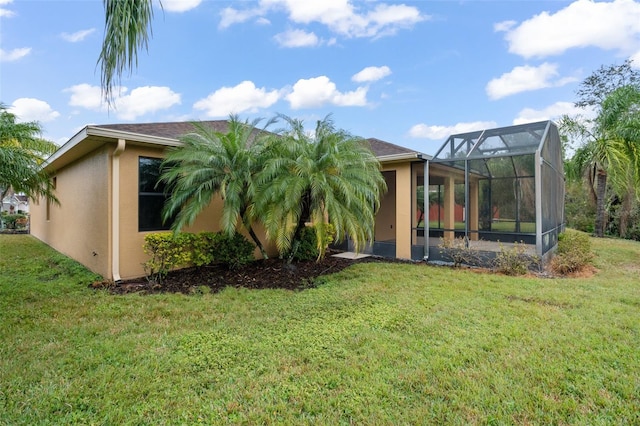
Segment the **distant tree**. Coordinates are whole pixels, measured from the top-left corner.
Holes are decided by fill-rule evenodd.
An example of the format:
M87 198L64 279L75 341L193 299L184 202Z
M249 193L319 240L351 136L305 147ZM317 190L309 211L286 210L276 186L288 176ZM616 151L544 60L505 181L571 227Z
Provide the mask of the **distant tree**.
M194 131L181 138L183 145L169 151L163 163L162 181L166 183L170 195L163 211L164 220L175 219L171 228L178 232L183 226L194 223L196 218L211 202L215 196L221 196L223 203L220 225L222 230L229 235L233 234L240 224L246 229L260 251L263 257L267 259L267 254L253 227L257 214L254 201L255 185L255 176L263 167L265 159L264 145L259 141L264 132L256 128L260 120L241 122L237 116L231 115L227 132L218 132L201 123L194 123Z
M576 180L586 176L592 197L596 204L596 218L594 228L595 236L603 236L605 230L608 200L612 197L637 197L640 186L640 87L633 85L626 85L609 92L604 99L597 107L598 113L595 119L589 120L565 117L560 122L560 128L563 134L583 141L570 160L566 161L565 170L568 179Z
M288 262L293 259L300 244L300 237L307 223L311 223L315 228L320 258L324 255L327 237L324 224L329 222L334 226L338 241L346 235L353 241L357 252L373 239L375 213L379 207L381 194L387 189L378 161L364 140L336 128L329 115L318 122L314 134L308 134L304 129L302 122L285 116L280 116L289 127L270 139L267 148L270 156L258 178L260 184L257 201L269 238L275 241L280 253L289 253Z
M634 86L640 88L640 69L634 69L632 60L628 59L619 65L602 66L585 79L581 84L576 94L578 98L574 105L580 108L593 107L599 108L609 94L615 90L623 86Z
M604 236L608 211L613 200L622 200L623 207L619 215L623 222L627 216L624 208L631 208L629 202L633 192L630 187L633 181L632 171L634 162L634 138L629 127L622 124L634 116L635 104L633 92L640 90L640 70L634 68L632 60L627 60L618 65L601 66L580 84L575 105L586 110L592 108L596 118L588 118L591 114L562 117L558 122L566 153L576 141L577 145L572 157L565 161L565 172L568 180L575 182L585 178L592 203L596 204L595 235Z
M35 122L18 123L15 115L7 111L6 107L0 103L0 201L11 191L24 193L32 199L42 196L55 203L59 202L55 195L51 180L46 172L40 166L45 158L54 153L58 147L54 143L41 138L42 129L39 123Z

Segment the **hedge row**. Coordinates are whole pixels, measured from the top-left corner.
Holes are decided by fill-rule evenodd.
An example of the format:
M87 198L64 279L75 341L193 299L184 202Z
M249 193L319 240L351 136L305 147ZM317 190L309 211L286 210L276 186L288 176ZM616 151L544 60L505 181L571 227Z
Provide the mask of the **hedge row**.
M172 269L191 266L200 266L217 263L225 265L231 270L242 266L253 260L254 245L248 241L245 237L238 233L231 235L223 233L202 232L197 234L191 233L154 233L145 235L144 251L151 257L143 265L147 278L152 281L161 282Z

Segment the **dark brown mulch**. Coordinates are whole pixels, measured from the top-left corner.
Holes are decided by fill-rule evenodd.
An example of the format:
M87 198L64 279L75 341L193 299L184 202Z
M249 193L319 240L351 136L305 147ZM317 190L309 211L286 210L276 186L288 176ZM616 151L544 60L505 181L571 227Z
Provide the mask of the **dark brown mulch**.
M144 278L124 281L109 285L110 291L116 294L124 294L133 292L156 293L178 293L191 294L206 291L217 292L228 286L255 289L278 289L299 290L314 287L316 278L320 276L338 272L355 263L393 261L374 257L369 257L357 260L338 258L327 255L321 262L312 261L296 262L289 264L279 259L258 260L236 270L229 270L219 265L207 266L199 268L188 268L170 272L161 284L150 282ZM94 283L93 287L103 287L98 283Z

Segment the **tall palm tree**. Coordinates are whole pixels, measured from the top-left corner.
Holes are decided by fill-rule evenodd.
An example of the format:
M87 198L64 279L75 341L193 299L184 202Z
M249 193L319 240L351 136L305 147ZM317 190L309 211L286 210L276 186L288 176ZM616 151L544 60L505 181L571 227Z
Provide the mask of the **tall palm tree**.
M18 123L15 115L7 111L6 107L0 103L0 201L11 191L22 192L32 199L43 196L53 202L58 203L51 180L46 172L42 170L41 165L45 158L57 151L58 146L52 142L45 140L40 137L42 129L39 123L35 122Z
M260 120L241 122L237 116L232 115L228 123L227 133L215 131L204 123L194 123L194 131L180 139L184 145L169 151L163 163L163 172L160 180L167 184L167 190L170 195L163 211L164 221L174 218L172 229L177 232L186 225L191 224L218 194L224 200L220 226L225 233L233 234L241 222L259 249L263 257L267 257L264 247L253 228L255 217L253 198L254 190L254 177L261 168L264 156L263 146L260 140L265 132L256 128Z
M105 100L111 105L113 98L113 91L119 81L125 68L131 72L132 68L137 65L137 54L141 48L147 49L149 37L152 33L151 24L153 17L153 0L104 0L105 14L105 27L102 47L98 61L101 66L101 84Z
M605 140L617 147L621 152L619 163L611 171L612 188L615 195L621 201L621 207L619 229L620 235L624 237L626 233L629 210L635 201L640 200L640 90L638 86L626 85L615 90L603 101L601 112L598 118L598 123L602 131Z
M329 116L318 122L314 134L310 135L305 130L301 121L280 115L289 127L267 142L266 148L270 156L258 178L260 184L257 200L258 209L261 213L268 237L273 240L281 253L289 253L289 262L293 259L298 248L302 231L308 221L315 226L320 257L324 256L327 240L323 224L331 222L340 241L346 233L353 241L357 251L363 248L365 243L373 240L374 220L379 204L381 195L387 188L380 170L379 162L363 140L335 127Z
M640 88L629 85L613 90L602 102L592 130L585 124L565 117L562 121L561 125L566 133L578 134L588 141L578 149L566 166L567 177L572 180L586 175L592 196L596 203L595 236L603 236L606 222L606 204L610 196L609 191L621 198L630 193L629 187L636 188L635 197L640 190Z

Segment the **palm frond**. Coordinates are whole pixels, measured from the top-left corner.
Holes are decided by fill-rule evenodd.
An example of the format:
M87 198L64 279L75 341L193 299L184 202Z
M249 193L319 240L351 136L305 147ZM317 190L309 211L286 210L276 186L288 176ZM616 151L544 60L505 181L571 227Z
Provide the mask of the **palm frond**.
M138 63L138 53L141 48L148 49L148 41L152 33L151 23L153 18L153 0L104 0L105 16L105 25L103 42L98 61L101 68L101 83L104 99L111 105L114 99L113 89L119 84L124 69L132 70Z

